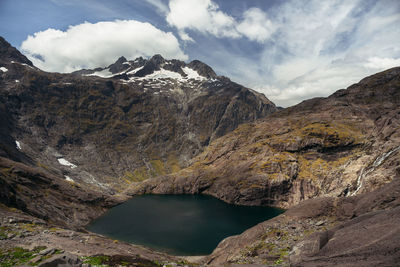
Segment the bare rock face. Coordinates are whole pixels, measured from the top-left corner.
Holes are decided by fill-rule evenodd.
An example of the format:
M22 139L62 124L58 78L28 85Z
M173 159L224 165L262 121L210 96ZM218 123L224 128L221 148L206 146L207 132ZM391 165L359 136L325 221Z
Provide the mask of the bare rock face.
M82 227L103 213L109 208L119 203L123 200L101 193L94 191L73 182L65 180L37 167L31 167L24 164L0 157L0 202L6 206L13 207L48 222L70 228L78 228Z
M309 199L291 208L281 215L249 229L237 236L229 237L222 241L212 253L203 260L211 266L220 266L224 264L242 263L272 265L279 263L292 266L396 266L399 259L398 236L400 225L400 179L397 175L394 180L379 189L352 197L344 197L336 198L332 197Z
M233 82L226 78L217 76L210 67L199 61L194 61L188 64L177 60L167 60L157 54L148 60L141 58L129 61L122 57L106 68L79 71L72 74L47 73L29 65L21 54L2 39L3 51L12 51L1 53L0 66L7 68L7 72L0 72L0 94L1 132L0 155L44 169L60 177L84 184L101 191L112 193L144 179L174 172L188 165L190 160L201 152L213 140L233 130L243 123L267 116L276 111L276 106L264 96ZM11 62L11 57L20 60Z
M345 90L340 90L327 98L312 99L290 108L282 110L263 120L241 125L234 131L214 140L203 153L192 160L192 165L178 172L146 181L132 188L130 193L170 193L174 194L189 193L203 193L212 195L230 203L249 205L271 205L287 208L303 200L320 196L348 196L370 191L390 181L395 177L400 160L400 132L398 127L400 123L400 68L394 68L367 78Z
M10 45L4 38L0 36L0 55L1 61L8 62L15 61L17 62L26 64L30 66L33 66L32 62L29 60L24 56L15 48Z
M62 253L64 254L56 255L46 260L39 265L41 267L45 267L62 266L81 267L82 265L82 261L75 255L68 253Z

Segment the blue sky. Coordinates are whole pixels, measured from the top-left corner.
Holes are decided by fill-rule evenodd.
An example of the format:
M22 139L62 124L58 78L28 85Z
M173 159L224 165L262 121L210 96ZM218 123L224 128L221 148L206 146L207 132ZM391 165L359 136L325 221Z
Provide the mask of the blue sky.
M225 75L237 82L261 92L277 104L286 107L312 97L329 95L338 89L346 87L366 76L394 66L400 66L400 0L382 0L378 1L360 0L301 1L296 0L96 0L0 0L0 34L32 60L36 66L48 71L67 72L82 68L91 68L109 65L122 55L130 59L140 56L148 57L158 52L167 58L176 58L187 61L198 59L210 65L220 75Z

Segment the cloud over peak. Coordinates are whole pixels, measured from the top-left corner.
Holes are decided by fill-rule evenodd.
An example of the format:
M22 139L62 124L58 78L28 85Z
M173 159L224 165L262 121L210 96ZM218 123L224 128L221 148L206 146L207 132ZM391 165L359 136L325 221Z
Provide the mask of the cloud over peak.
M189 58L181 49L178 40L171 32L165 32L148 23L145 23L133 20L117 20L94 23L85 22L85 23L69 27L66 31L51 29L35 33L33 36L29 36L21 45L22 50L35 65L47 71L68 72L84 68L92 68L102 66L106 66L112 63L121 56L124 56L131 59L141 56L147 57L157 54L161 54L165 57L186 60Z

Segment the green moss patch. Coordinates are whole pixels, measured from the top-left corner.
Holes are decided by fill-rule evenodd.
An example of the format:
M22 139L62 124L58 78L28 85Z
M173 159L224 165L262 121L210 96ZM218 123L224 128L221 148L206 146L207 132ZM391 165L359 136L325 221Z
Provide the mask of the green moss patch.
M31 250L26 249L19 247L15 247L13 248L0 250L0 266L3 267L9 267L27 264L33 266L38 265L43 259L35 263L30 263L31 260L36 257L39 252L45 248L46 247L36 247L35 249Z

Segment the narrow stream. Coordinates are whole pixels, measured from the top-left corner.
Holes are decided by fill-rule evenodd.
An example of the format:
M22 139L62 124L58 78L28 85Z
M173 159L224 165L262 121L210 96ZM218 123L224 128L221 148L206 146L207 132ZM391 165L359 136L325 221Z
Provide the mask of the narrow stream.
M372 164L366 168L361 169L360 173L357 179L357 186L356 190L350 195L352 196L356 195L361 188L362 188L364 180L367 175L372 172L378 167L389 157L394 153L400 150L400 146L399 146L395 148L385 153L384 153L375 159L375 160Z
M88 230L116 239L149 247L153 249L177 255L203 255L211 253L220 241L226 237L238 234L251 227L261 222L272 218L282 213L283 210L267 207L253 207L230 205L210 196L200 195L145 195L135 197L124 203L111 209L103 216L88 226Z

